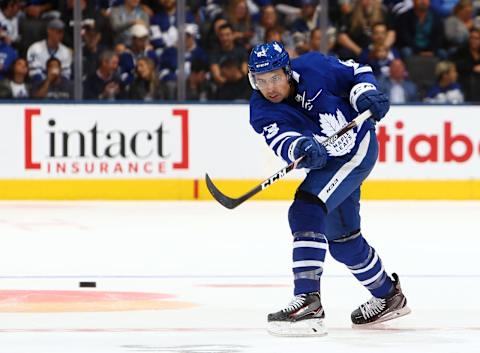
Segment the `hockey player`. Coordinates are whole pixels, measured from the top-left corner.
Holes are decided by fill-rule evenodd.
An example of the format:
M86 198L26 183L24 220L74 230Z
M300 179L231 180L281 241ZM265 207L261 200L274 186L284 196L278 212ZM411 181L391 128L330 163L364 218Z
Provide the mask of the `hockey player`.
M388 97L376 89L376 83L370 67L360 65L351 60L343 61L313 51L291 61L281 42L273 42L254 46L249 58L249 78L254 91L250 101L250 123L257 132L262 134L270 148L289 163L304 155L298 167L307 169L307 175L297 190L288 215L293 241L294 298L284 309L268 315L268 331L278 335L322 335L327 333L323 324L324 312L320 297L320 280L327 248L336 260L345 264L365 288L369 290L373 297L353 311L351 317L354 326L369 325L405 315L410 312L396 274L387 275L378 254L367 242L361 233L359 209L360 186L373 168L377 158L378 148L373 122L369 121L343 135L333 143L324 147L321 142L344 126L362 112L369 109L375 122L381 120L389 109Z

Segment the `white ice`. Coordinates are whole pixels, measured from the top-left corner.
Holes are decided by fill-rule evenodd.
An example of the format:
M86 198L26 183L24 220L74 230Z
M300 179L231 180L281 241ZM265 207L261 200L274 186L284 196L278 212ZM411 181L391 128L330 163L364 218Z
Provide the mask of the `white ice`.
M265 329L267 313L281 309L291 298L291 241L287 220L288 202L248 202L233 211L211 202L0 202L0 291L9 289L80 290L77 283L82 280L96 281L98 291L149 292L174 294L177 300L198 304L194 308L168 310L66 313L0 313L0 353L102 353L135 352L216 353L391 352L456 352L480 352L480 267L478 263L480 243L480 202L370 202L362 202L362 229L366 238L381 256L388 272L398 272L413 313L374 330L351 329L349 319L350 311L369 298L369 293L359 285L344 267L328 256L322 282L322 299L326 312L327 336L316 338L281 338L269 336Z

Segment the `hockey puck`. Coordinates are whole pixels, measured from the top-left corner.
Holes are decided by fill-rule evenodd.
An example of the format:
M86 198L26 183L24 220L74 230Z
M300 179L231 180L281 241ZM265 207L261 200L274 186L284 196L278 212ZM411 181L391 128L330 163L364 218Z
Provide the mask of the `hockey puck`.
M82 288L96 288L96 282L79 282L79 287Z

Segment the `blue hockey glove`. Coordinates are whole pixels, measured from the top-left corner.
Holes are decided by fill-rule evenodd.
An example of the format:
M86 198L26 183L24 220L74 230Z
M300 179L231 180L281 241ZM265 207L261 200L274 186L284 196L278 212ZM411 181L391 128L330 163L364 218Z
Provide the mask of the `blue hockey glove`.
M296 167L299 168L320 169L324 167L327 161L327 151L325 147L312 137L305 137L300 139L294 148L293 154L296 160L297 159L302 156L305 156Z
M385 116L388 111L390 106L388 97L380 91L374 90L370 90L361 94L358 98L356 103L359 114L369 109L372 113L372 117L377 121L379 121Z

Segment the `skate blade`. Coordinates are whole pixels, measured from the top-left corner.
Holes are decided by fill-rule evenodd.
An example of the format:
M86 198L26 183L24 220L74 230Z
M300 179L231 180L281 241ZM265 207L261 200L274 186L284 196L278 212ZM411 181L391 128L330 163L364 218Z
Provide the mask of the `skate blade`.
M270 334L275 336L290 337L304 337L323 336L327 334L326 328L324 324L324 319L309 319L296 322L284 322L274 321L268 322L267 330Z
M352 324L353 329L354 328L375 328L378 324L398 318L407 315L411 313L411 309L409 307L405 306L405 307L387 314L379 319L377 321L365 324Z

